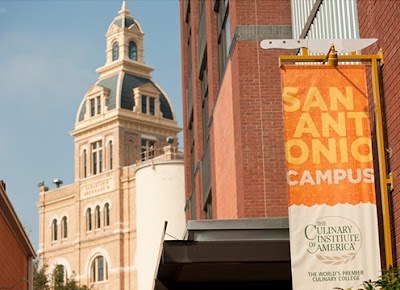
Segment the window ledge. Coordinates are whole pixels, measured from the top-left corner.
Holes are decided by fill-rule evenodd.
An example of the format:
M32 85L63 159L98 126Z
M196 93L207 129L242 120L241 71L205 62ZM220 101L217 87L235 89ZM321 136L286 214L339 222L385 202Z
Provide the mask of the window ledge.
M97 285L106 284L110 281L107 280L102 281L92 282L91 285Z

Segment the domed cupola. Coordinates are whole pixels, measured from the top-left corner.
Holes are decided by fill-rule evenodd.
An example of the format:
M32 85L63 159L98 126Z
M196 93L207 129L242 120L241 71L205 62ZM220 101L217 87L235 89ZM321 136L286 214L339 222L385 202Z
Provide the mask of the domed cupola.
M106 56L106 65L116 61L125 60L132 60L140 63L144 63L143 58L143 36L144 34L139 24L130 13L126 6L126 2L124 1L117 17L116 16L110 25L106 34L107 41Z
M111 23L106 34L106 64L95 71L99 73L99 79L89 90L86 94L79 108L76 121L76 128L85 127L84 121L98 120L105 117L115 109L120 109L132 112L132 118L146 119L150 122L173 121L176 125L176 120L171 103L167 95L151 78L150 74L153 70L153 68L145 64L143 56L144 52L143 45L143 39L144 33L138 22L130 13L124 0L121 9Z
M181 130L178 126L173 107L167 95L159 85L151 78L150 74L153 69L145 64L143 58L143 38L144 34L137 20L131 16L124 0L117 16L111 21L106 34L106 63L95 71L99 73L98 79L85 94L79 107L74 128L70 133L75 138L75 178L80 179L93 178L99 175L108 174L115 169L135 164L144 157L149 157L154 156L155 152L163 152L163 148L171 143L171 139L177 146L178 134ZM142 152L148 152L145 156Z

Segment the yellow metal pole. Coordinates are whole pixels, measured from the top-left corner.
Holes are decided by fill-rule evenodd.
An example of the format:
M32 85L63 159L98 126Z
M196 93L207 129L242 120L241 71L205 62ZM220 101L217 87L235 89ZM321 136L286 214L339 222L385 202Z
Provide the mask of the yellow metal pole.
M382 209L383 219L384 241L385 246L386 268L389 268L389 266L393 265L392 249L391 230L391 226L389 208L388 183L391 183L388 179L386 167L385 149L384 144L383 128L382 119L381 102L379 88L378 61L377 57L372 60L372 75L373 93L375 105L375 115L376 135L378 156L380 185L381 195Z

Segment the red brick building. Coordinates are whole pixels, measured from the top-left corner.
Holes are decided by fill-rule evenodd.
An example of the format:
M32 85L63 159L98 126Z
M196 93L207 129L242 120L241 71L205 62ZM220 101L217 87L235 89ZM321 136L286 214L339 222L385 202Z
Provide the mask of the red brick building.
M290 1L254 0L248 1L181 1L181 24L183 75L184 138L186 161L186 195L191 206L187 210L193 220L206 218L226 219L269 217L287 217L287 189L285 175L285 165L278 57L283 52L278 50L267 52L261 50L259 43L263 38L291 38L291 24Z
M396 1L387 0L377 1L360 0L348 1L338 1L334 6L328 1L307 1L299 2L287 0L195 1L181 1L182 74L183 78L184 140L186 159L186 196L188 201L187 212L190 219L202 219L206 218L221 219L287 217L287 191L283 136L280 75L278 65L278 55L294 53L287 50L261 50L259 44L262 39L297 38L378 38L378 42L364 50L363 54L375 54L383 47L385 63L381 70L383 104L388 166L390 171L394 172L394 183L399 184L398 170L400 166L399 149L399 114L400 110L397 61L399 40L397 19L400 15L400 7ZM398 220L400 215L399 190L395 188L391 196L393 231L393 243L397 260L400 236ZM333 19L326 20L326 11L342 11ZM354 20L358 16L358 24Z
M389 204L391 212L393 256L394 264L399 266L400 258L400 177L400 97L399 99L400 91L400 70L398 65L398 61L400 56L400 39L399 34L400 26L398 20L400 16L400 6L398 1L384 0L378 1L358 0L357 3L360 37L365 38L378 38L378 41L363 51L363 54L375 54L382 48L384 55L384 64L380 70L382 106L385 138L386 157L388 168L388 172L393 172L394 182L394 189L389 195L390 197ZM370 93L372 84L368 82ZM370 74L368 78L370 81Z
M189 221L187 227L187 241L168 241L163 244L163 258L159 268L156 283L156 289L266 289L266 287L281 289L291 289L287 195L280 79L278 57L283 51L263 51L260 47L260 41L266 38L292 38L290 0L233 0L227 1L205 0L180 1L181 21L183 116L185 167L186 212Z
M28 289L33 289L32 278L32 261L36 256L35 252L29 239L20 221L19 220L13 207L5 192L5 183L0 180L0 257L0 289L19 289L23 290Z
M181 0L181 41L182 61L183 123L185 153L186 211L188 219L188 241L163 242L163 256L157 276L155 289L215 289L264 289L268 288L291 289L290 261L288 257L287 222L288 208L280 75L278 60L279 55L297 54L297 51L281 50L262 50L259 43L264 39L317 38L379 38L378 42L364 51L363 54L377 54L380 47L384 49L385 63L381 71L385 134L389 171L394 172L395 185L399 183L400 150L399 129L400 125L399 78L399 69L397 65L400 6L397 1L387 0L378 1L364 0L337 1L319 0ZM400 215L399 186L391 193L392 228L395 266L400 257ZM282 246L277 248L269 241L274 237ZM261 274L254 267L256 261ZM378 197L378 215L381 210Z

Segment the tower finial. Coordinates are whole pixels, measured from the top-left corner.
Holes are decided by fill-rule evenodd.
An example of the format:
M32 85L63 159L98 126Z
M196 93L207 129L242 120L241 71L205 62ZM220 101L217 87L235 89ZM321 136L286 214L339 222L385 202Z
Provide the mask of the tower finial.
M119 14L124 14L126 15L130 13L131 12L127 9L126 4L126 0L123 0L122 2L122 6L120 12L119 10Z

